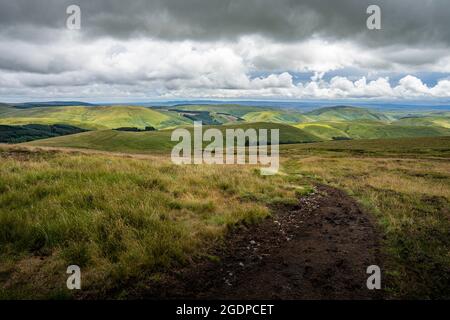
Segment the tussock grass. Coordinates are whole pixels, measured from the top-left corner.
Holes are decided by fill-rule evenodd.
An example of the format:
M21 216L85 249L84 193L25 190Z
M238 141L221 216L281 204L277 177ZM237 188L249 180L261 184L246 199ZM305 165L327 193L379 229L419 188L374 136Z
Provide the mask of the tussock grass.
M137 287L150 279L158 279L159 274L189 261L195 256L207 254L207 249L221 238L228 227L240 222L255 222L269 214L268 203L295 203L295 197L310 193L311 189L304 181L321 181L346 190L376 215L383 235L386 260L383 266L383 282L392 298L450 298L450 161L450 137L341 141L281 146L282 175L263 177L256 168L245 166L173 166L166 157L151 155L115 155L100 151L64 152L28 147L21 150L16 147L0 147L0 298L67 298L69 293L65 287L66 269L70 263L82 266L84 291L109 296L113 289L118 297L126 297L123 284L132 281Z
M178 166L171 164L169 159L155 157L149 160L98 154L83 154L43 151L32 152L25 149L21 151L8 148L0 152L0 298L18 297L22 298L65 297L69 294L65 286L67 265L76 264L82 268L82 291L100 293L107 290L120 288L122 284L135 279L147 279L178 265L182 265L197 255L205 254L208 248L222 237L227 228L241 222L252 223L269 215L268 205L276 198L291 201L296 197L293 189L284 187L286 177L279 176L265 177L260 175L258 170L242 166Z
M386 258L383 274L389 295L394 298L450 298L450 161L446 160L448 147L448 137L433 140L425 138L410 140L402 139L377 141L372 143L364 141L353 143L353 148L363 151L356 156L351 147L351 142L340 142L311 145L303 148L286 146L284 153L289 155L284 164L291 174L312 178L344 189L363 203L377 217L385 237L384 243ZM410 158L415 148L421 151L414 154L414 159ZM339 147L348 145L347 149Z

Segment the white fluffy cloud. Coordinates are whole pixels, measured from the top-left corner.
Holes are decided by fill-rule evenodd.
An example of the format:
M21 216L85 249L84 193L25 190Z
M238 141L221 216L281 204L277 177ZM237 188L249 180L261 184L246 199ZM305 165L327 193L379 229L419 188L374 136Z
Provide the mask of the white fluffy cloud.
M234 42L165 41L154 39L134 39L130 40L100 39L90 42L84 42L73 33L52 43L29 44L25 42L3 40L0 49L0 97L13 99L17 97L44 98L116 99L133 97L138 99L165 98L257 98L262 97L307 99L356 98L403 98L450 97L450 81L443 79L433 87L429 87L416 77L409 74L393 85L386 76L372 76L378 72L388 73L393 68L406 73L412 69L408 64L382 59L379 50L366 50L348 42L329 42L319 39L311 39L296 43L281 44L258 36L245 36ZM365 77L336 76L327 81L323 80L325 73L346 68L357 68L371 74L370 81ZM442 72L450 72L450 57L435 55ZM297 72L315 72L310 80L300 82L294 78ZM418 52L397 55L403 59L414 59ZM433 49L425 49L424 53L432 55ZM21 48L17 52L10 48Z
M449 97L450 62L450 7L447 0L376 0L382 11L382 30L368 30L366 26L367 8L374 0L344 0L338 1L294 0L207 0L194 1L176 0L76 0L82 11L81 29L76 31L66 29L68 0L0 0L0 101L54 99L73 99L105 101L137 99L148 100L161 97L232 98L244 97L309 98L436 98Z

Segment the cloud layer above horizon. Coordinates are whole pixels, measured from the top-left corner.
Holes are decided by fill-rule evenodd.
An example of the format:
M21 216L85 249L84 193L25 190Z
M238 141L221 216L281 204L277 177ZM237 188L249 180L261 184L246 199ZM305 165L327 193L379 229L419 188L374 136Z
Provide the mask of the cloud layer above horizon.
M366 98L375 99L438 99L450 97L450 9L447 0L379 0L303 1L285 0L276 1L260 0L168 0L154 1L134 0L60 1L54 0L16 1L0 0L0 100L57 99L114 100L167 98L255 98L330 99ZM371 4L380 5L382 12L382 30L375 31L366 29L366 8ZM66 25L66 7L74 3L81 7L82 19L81 30L67 30Z

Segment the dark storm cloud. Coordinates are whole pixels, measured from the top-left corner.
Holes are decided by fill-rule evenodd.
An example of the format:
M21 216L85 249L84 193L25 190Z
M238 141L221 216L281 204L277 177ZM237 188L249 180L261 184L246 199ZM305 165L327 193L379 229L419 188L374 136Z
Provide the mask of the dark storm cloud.
M169 40L191 39L208 41L220 39L234 39L242 35L257 34L283 42L299 41L314 35L324 38L339 39L348 39L368 45L374 45L437 43L450 44L450 6L447 0L342 0L338 1L302 0L131 0L72 0L68 1L48 0L0 0L0 24L1 32L9 37L24 37L31 35L36 40L51 37L47 29L65 28L65 8L71 4L78 4L82 9L82 34L87 37L95 37L108 36L118 38L128 38L137 36L152 37ZM366 8L371 4L379 4L382 10L382 31L370 31L366 29Z
M50 56L45 52L41 52L38 50L34 50L29 46L22 44L16 44L12 45L4 45L0 46L0 70L14 71L18 70L22 72L28 72L45 74L50 73L60 73L73 70L76 68L73 61L69 61L64 55L58 54L53 54Z
M0 0L0 98L25 96L34 97L148 97L153 94L162 97L286 97L290 98L381 97L415 97L420 96L449 97L450 81L446 80L450 71L450 6L446 0L184 0ZM367 6L378 3L382 11L382 31L371 31L366 28ZM81 30L73 31L66 28L66 7L74 4L80 6L82 17ZM419 78L412 76L421 72L440 72L432 89L425 86ZM305 80L298 83L291 75L308 74ZM389 80L390 75L397 77L396 84Z

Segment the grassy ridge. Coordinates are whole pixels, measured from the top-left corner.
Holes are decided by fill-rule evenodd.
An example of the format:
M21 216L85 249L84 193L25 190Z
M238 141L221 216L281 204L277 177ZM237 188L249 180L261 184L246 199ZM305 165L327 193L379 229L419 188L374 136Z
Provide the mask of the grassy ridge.
M429 126L442 127L450 129L450 116L428 116L424 117L408 117L400 119L399 120L394 122L394 124L398 125L415 126Z
M245 166L175 166L167 159L154 157L146 160L100 155L87 155L57 152L35 152L10 148L0 150L0 290L0 298L36 298L63 297L74 293L66 289L66 267L71 264L80 265L83 273L83 294L94 293L98 297L112 289L119 289L117 296L127 295L120 286L133 279L133 287L157 280L159 273L186 262L194 256L204 254L208 247L220 239L227 227L243 221L251 223L269 215L268 203L294 201L295 189L286 183L287 177L279 176L263 177L258 170Z
M244 115L243 119L249 122L269 122L280 123L293 124L312 120L306 116L299 113L282 111L259 111L257 112L251 112Z
M36 124L67 124L87 129L104 129L124 127L134 127L143 128L147 126L158 128L172 127L190 123L188 119L179 116L175 113L164 111L156 111L149 108L129 106L85 107L87 106L71 106L69 107L45 107L21 109L15 108L4 108L0 110L0 124L18 125L31 123Z
M301 129L324 140L331 140L335 138L368 139L392 138L413 137L442 136L450 136L450 129L437 126L414 126L398 125L375 121L347 121L343 122L330 121L324 122L301 123L294 126Z
M168 153L176 143L170 141L171 135L171 131L167 130L152 132L131 132L111 130L98 130L74 135L70 137L59 137L48 139L34 141L26 144L28 145L50 147L65 147L76 148L91 149L115 152L136 153Z
M205 111L213 113L224 113L232 115L238 117L242 117L246 114L250 112L256 112L264 110L273 110L270 108L265 108L249 106L238 105L230 104L223 104L219 105L181 105L173 107L178 110L199 111Z
M310 135L304 141L327 140L348 138L355 139L369 139L450 135L450 124L447 112L427 112L412 116L397 114L386 114L362 108L342 106L323 108L304 113L287 110L237 105L183 105L171 107L148 108L132 106L88 106L38 107L18 108L0 104L0 124L14 125L35 124L65 124L87 129L96 130L112 129L122 127L133 127L142 128L150 126L160 129L189 125L195 120L201 120L205 123L212 124L275 123L292 125L303 130L301 136Z
M152 153L156 152L169 153L170 151L177 142L170 142L172 130L164 130L153 132L125 132L109 130L103 131L95 131L69 136L36 141L29 143L29 145L38 146L83 148L118 152L141 153ZM283 124L263 123L255 123L253 124L237 124L222 126L203 126L203 132L209 128L218 128L223 132L227 129L233 129L240 128L246 130L250 128L259 129L280 129L280 143L296 143L318 141L317 138L297 128Z
M317 121L349 121L362 120L383 121L387 122L391 120L391 118L382 113L374 111L364 108L345 106L336 106L334 107L326 107L318 109L306 113L304 114L308 116L313 118Z

